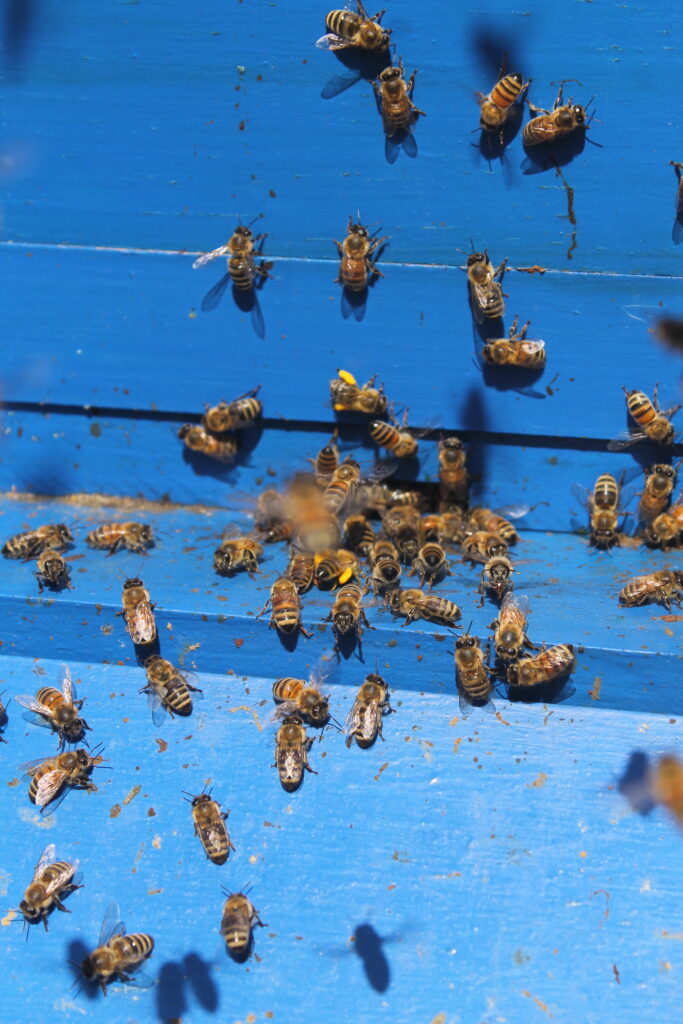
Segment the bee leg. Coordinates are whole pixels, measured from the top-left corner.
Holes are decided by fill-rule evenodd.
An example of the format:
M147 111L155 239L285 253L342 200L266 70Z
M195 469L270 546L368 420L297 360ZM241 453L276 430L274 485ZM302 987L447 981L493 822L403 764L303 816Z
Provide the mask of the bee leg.
M266 611L268 608L270 604L270 598L268 598L268 599L256 617L257 619L261 617ZM119 614L123 614L121 613L116 613ZM272 621L271 624L272 626Z
M530 115L534 118L540 115L548 115L550 112L542 108L536 106L529 101L528 97L525 97L525 101L529 109Z
M203 691L201 688L195 687L186 682L186 685L188 690L195 692L198 692L203 693Z
M298 624L298 630L303 633L306 638L309 638L313 636L313 633L304 628L303 624L300 621Z
M59 911L67 913L71 913L71 910L64 905L56 896L53 896L53 901L55 905Z
M44 589L44 585L43 584L41 574L38 572L33 573L36 577L38 582L39 592L40 593L42 593Z
M120 535L113 543L110 548L106 557L110 557L118 551L125 544L124 538ZM133 550L132 548L129 550Z
M343 247L341 243L337 240L336 239L332 239L332 240L337 247L339 252L339 255L343 255Z

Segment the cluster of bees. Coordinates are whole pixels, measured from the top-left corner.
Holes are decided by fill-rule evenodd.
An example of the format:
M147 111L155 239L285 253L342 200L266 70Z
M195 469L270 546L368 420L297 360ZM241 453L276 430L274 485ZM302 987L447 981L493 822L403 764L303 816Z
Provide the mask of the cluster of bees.
M259 386L251 391L234 399L230 402L221 401L215 406L207 405L200 424L183 424L178 433L178 437L190 451L203 454L225 464L233 463L239 449L235 433L252 424L262 413L262 404L256 396ZM242 270L233 267L231 273L242 274ZM248 231L248 227L237 230ZM230 242L221 252L229 248ZM240 256L240 267L244 266ZM238 258L233 256L229 262ZM208 254L212 258L217 254Z

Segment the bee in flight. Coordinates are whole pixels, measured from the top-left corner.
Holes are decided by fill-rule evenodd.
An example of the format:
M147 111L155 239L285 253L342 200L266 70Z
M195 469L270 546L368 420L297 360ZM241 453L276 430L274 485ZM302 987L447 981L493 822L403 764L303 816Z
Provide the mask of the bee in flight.
M470 293L471 305L476 320L480 325L487 319L500 319L504 314L505 308L501 283L508 261L507 257L495 270L489 260L487 250L482 253L471 253L467 259L467 271Z
M148 705L154 724L158 726L165 720L165 710L171 715L186 717L192 713L193 705L192 693L196 694L194 700L202 700L202 690L193 683L198 681L194 673L179 670L169 661L157 655L153 655L145 660L145 669L148 681L141 691L148 693Z
M652 402L643 391L635 390L629 391L623 387L629 413L641 429L608 442L607 448L613 451L624 449L642 440L650 440L661 445L672 445L675 439L675 431L673 425L670 421L673 416L682 406L676 405L665 411L661 410L658 401L658 383L654 389Z
M263 279L271 277L268 271L272 265L262 261L260 266L256 266L255 257L264 255L255 249L255 243L263 240L268 236L264 234L253 236L250 226L239 224L226 244L197 258L193 264L193 269L197 269L218 258L227 257L227 267L230 278L234 287L240 291L249 291L253 289L255 279L259 277Z
M48 931L48 917L54 907L63 912L71 913L62 901L71 893L83 887L74 880L79 864L78 859L72 862L57 861L55 844L49 844L43 852L35 868L32 879L24 894L18 908L24 918L27 927L42 920L45 930Z
M42 809L55 799L60 791L65 787L84 789L90 792L97 791L97 787L89 778L94 767L100 765L103 759L100 753L95 751L91 754L83 748L78 749L39 759L26 764L21 767L31 779L29 787L29 800Z
M485 362L491 365L515 367L519 369L536 370L545 366L546 359L545 342L541 340L533 340L526 337L530 321L526 322L517 334L518 316L517 314L510 329L508 339L487 339L482 350L482 356Z
M229 955L239 961L245 960L249 955L252 944L252 932L254 925L265 927L252 903L246 893L230 893L224 889L224 893L227 897L223 910L220 933L224 938Z
M505 74L505 60L501 69L499 78L489 94L475 93L480 106L480 129L489 136L497 134L502 148L504 142L504 127L515 105L528 87L530 83L525 81L520 73Z
M680 606L683 595L683 572L678 570L660 570L653 573L633 577L619 593L619 601L626 606L637 606L652 602L662 602L670 612L672 599Z
M373 375L363 386L359 386L355 377L347 370L337 369L338 377L329 382L333 407L335 411L355 411L371 415L382 416L386 414L388 406L388 401L381 385L377 389L374 385L378 374Z
M216 864L221 865L227 861L230 850L236 850L229 836L225 822L229 815L229 811L222 812L219 804L210 795L210 790L203 789L202 793L195 796L191 794L184 794L190 798L194 828L194 834L199 838L208 859Z
M73 536L69 528L64 524L46 524L25 532L10 537L1 549L3 554L6 558L28 560L34 558L48 549L62 550L73 542Z
M278 770L278 774L282 787L289 792L295 791L302 782L304 769L313 774L318 773L310 767L308 760L308 751L313 741L312 737L307 737L302 718L297 714L290 713L285 715L276 737L275 764Z
M17 702L28 710L23 717L34 724L50 728L59 735L61 751L67 743L75 743L82 739L85 731L91 729L79 713L84 700L78 700L75 687L72 682L70 670L67 665L63 665L60 671L61 690L50 686L40 688L34 698L28 695L20 695L16 697Z
M147 548L154 544L153 531L151 525L134 522L105 522L95 529L88 533L85 539L87 544L94 549L108 550L108 557L122 549L143 555L147 555Z
M150 986L155 982L144 973L137 970L140 964L147 960L154 950L154 939L149 934L143 933L126 934L125 925L119 919L119 909L116 903L112 903L106 910L101 929L97 947L85 957L80 966L81 973L88 982L97 982L106 997L108 984L117 978L131 985L142 988Z
M370 17L361 0L357 0L357 13L347 9L336 9L329 12L326 17L327 34L316 41L316 47L336 51L354 47L373 53L382 53L389 48L391 30L383 28L380 23L384 10Z
M262 414L263 406L260 400L255 397L260 389L260 385L228 403L222 401L212 407L206 405L206 411L202 419L203 425L208 432L216 434L242 429L250 425Z
M383 273L376 267L376 261L370 260L371 256L389 236L384 236L380 238L371 237L367 228L360 223L360 214L358 222L354 223L351 215L347 226L347 234L342 244L334 238L333 240L338 249L340 257L339 277L335 279L335 283L342 283L346 289L352 292L363 292L367 287L369 277L375 276L384 277Z
M376 672L368 675L359 690L346 720L345 729L347 735L346 744L349 748L355 738L358 746L365 749L373 745L378 735L383 741L382 726L383 715L394 712L389 703L389 691L384 679Z
M573 103L571 97L565 105L563 101L563 87L564 83L560 83L558 93L552 111L537 107L527 100L531 118L523 128L523 142L526 147L532 147L542 144L554 142L578 130L586 130L588 126L585 107Z
M53 591L71 587L69 570L65 560L60 552L52 549L47 549L39 554L37 558L35 575L38 582L39 592L43 592L46 585Z

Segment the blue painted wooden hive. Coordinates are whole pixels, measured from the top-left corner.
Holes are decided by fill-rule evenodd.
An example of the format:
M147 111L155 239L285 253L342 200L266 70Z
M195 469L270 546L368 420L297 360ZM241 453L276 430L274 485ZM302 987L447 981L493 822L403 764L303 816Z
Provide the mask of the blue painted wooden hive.
M626 307L681 309L681 277L671 234L675 180L669 161L681 158L681 110L671 92L679 74L680 6L667 0L649 9L576 2L513 11L495 0L484 16L454 4L394 0L384 19L408 73L417 67L418 153L389 163L370 83L334 84L354 69L313 44L325 32L325 4L271 2L30 2L6 4L2 59L5 120L2 129L3 424L0 475L3 538L46 521L66 521L74 530L71 590L39 595L30 564L3 560L0 608L4 700L56 681L61 661L69 664L111 771L98 771L98 793L72 793L54 814L32 806L18 766L55 750L52 737L26 724L14 699L4 733L2 885L7 1017L23 1021L301 1021L507 1022L652 1020L681 1000L682 935L675 895L681 836L664 810L635 814L617 788L629 756L676 750L681 729L680 617L660 606L620 609L616 596L628 577L676 564L677 555L630 545L595 554L574 530L576 483L590 488L598 474L651 466L656 449L608 452L607 442L627 427L623 386L678 396L679 364ZM404 628L377 602L369 607L363 655L340 659L328 683L333 714L342 723L364 677L377 664L393 693L383 741L361 751L330 729L309 753L316 775L287 795L273 770L272 680L307 676L332 649L329 593L306 594L303 617L314 636L285 647L258 612L288 557L281 546L268 546L260 578L215 576L212 553L227 522L246 521L244 498L283 484L327 442L335 422L327 387L339 366L365 381L375 372L416 429L432 426L411 477L434 484L441 432L455 433L468 444L473 504L534 506L523 520L516 587L531 600L530 635L539 644L572 643L581 649L567 699L556 705L495 700L497 714L459 711L450 636L426 621ZM529 173L519 133L497 160L480 147L473 90L491 90L503 50L532 82L532 102L550 108L562 78L578 103L596 97L589 144L564 166ZM471 238L496 264L506 257L507 326L516 312L547 345L548 365L529 398L512 375L486 376L477 364L464 265ZM140 573L153 596L164 656L199 673L204 694L191 717L153 725L140 689L146 680L120 618L122 577ZM154 934L153 989L74 990L70 964L95 945L105 907L117 900L129 931ZM229 467L189 455L176 437L180 424L198 422L205 405L259 385L264 424ZM264 328L226 292L216 301L222 264L192 272L192 262L257 214L273 276L258 293ZM355 211L390 237L362 318L343 317L335 245ZM16 908L43 848L53 841L61 858L79 859L85 887L25 943ZM226 809L235 850L222 868L205 860L181 792L198 793L207 782ZM248 962L232 962L219 932L224 895L248 885L263 922ZM89 550L84 534L111 517L151 522L160 540L148 558ZM462 623L484 639L496 606L479 607L478 572L453 559L453 574L434 589L462 605ZM358 417L338 415L344 452L372 462L375 452Z

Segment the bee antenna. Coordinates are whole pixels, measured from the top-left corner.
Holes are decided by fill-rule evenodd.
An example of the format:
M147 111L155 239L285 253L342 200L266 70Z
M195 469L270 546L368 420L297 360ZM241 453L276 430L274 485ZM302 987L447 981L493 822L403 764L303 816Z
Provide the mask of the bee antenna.
M193 794L192 794L187 791L181 791L185 798L190 798L186 801L189 802L193 802L194 798L195 798Z
M469 635L472 625L473 625L473 621L472 619L466 631Z

